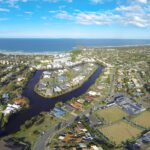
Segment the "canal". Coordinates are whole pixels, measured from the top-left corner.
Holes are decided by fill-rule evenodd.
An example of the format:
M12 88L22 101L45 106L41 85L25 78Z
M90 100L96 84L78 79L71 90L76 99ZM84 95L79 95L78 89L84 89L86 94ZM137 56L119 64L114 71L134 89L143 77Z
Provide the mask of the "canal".
M33 76L29 81L26 87L23 92L23 96L27 97L30 100L29 105L30 105L29 109L23 110L15 114L11 115L8 122L5 127L5 129L0 131L0 136L5 136L16 132L20 130L20 126L24 124L25 122L25 121L29 120L33 117L36 116L42 112L47 112L54 108L56 103L59 102L63 102L63 103L70 100L74 97L78 97L85 93L89 88L90 86L94 84L97 78L98 78L102 71L104 67L98 65L98 67L96 71L91 75L91 77L78 88L70 92L54 98L45 98L37 94L34 90L35 85L39 82L41 76L43 71L39 70L37 70Z

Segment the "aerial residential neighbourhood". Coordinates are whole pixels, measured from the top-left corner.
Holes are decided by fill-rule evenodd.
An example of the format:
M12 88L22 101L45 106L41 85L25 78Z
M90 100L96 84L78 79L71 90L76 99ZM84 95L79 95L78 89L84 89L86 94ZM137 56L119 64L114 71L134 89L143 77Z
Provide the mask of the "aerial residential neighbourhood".
M135 150L139 149L144 150L148 149L150 145L150 88L150 68L149 63L150 59L150 46L136 46L134 47L91 48L83 47L69 53L48 55L25 55L1 54L0 57L1 78L0 83L0 105L1 145L6 144L11 147L16 146L16 148L42 150L40 149L51 150L76 150L80 149L87 150L120 149Z
M150 0L0 0L0 150L150 150Z

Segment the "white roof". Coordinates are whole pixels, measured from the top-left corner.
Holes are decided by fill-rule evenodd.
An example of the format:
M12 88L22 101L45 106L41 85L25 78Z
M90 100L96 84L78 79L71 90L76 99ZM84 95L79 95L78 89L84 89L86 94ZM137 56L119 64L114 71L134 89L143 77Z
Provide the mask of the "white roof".
M59 136L58 140L59 139L60 140L64 140L64 136Z

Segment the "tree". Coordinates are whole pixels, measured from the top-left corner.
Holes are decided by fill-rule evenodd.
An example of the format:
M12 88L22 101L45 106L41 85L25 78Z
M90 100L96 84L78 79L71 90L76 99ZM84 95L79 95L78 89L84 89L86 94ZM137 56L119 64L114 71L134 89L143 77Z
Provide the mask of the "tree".
M62 107L63 105L63 103L62 102L58 102L57 104L56 102L56 107Z

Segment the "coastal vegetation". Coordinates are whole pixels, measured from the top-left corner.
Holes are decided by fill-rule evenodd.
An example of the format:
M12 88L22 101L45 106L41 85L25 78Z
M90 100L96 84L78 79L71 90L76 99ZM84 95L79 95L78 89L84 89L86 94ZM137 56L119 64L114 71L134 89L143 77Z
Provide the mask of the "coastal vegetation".
M123 148L128 145L134 145L142 136L147 136L150 128L149 123L149 110L150 106L149 99L149 93L146 87L149 87L150 76L149 55L150 46L139 47L120 47L98 48L91 48L83 47L70 53L51 55L15 55L17 56L2 55L0 61L0 75L1 79L0 84L0 119L1 131L5 131L5 124L7 123L9 127L15 121L15 123L20 122L19 115L26 115L24 109L28 109L32 112L33 111L36 115L25 117L24 124L20 124L21 126L16 133L12 134L10 133L7 138L15 139L15 142L27 143L31 149L35 148L42 141L41 138L48 134L49 129L56 128L47 140L43 142L47 143L46 148L66 148L83 146L86 148L91 148L92 146L101 147L104 149L114 149ZM98 69L97 77L92 78L92 86L86 89L86 92L79 94L79 97L73 95L66 97L60 97L66 93L66 95L79 88L86 82L91 82L91 77ZM42 104L42 100L50 98L53 101L44 101ZM35 93L31 91L34 90L40 95L36 95L34 100L34 96ZM105 67L103 69L95 64L100 64ZM37 72L42 72L42 75L39 77ZM19 120L13 120L13 119L13 115ZM11 116L13 121L9 122ZM61 99L56 99L58 95ZM41 79L37 82L38 77ZM32 87L27 85L32 85Z

